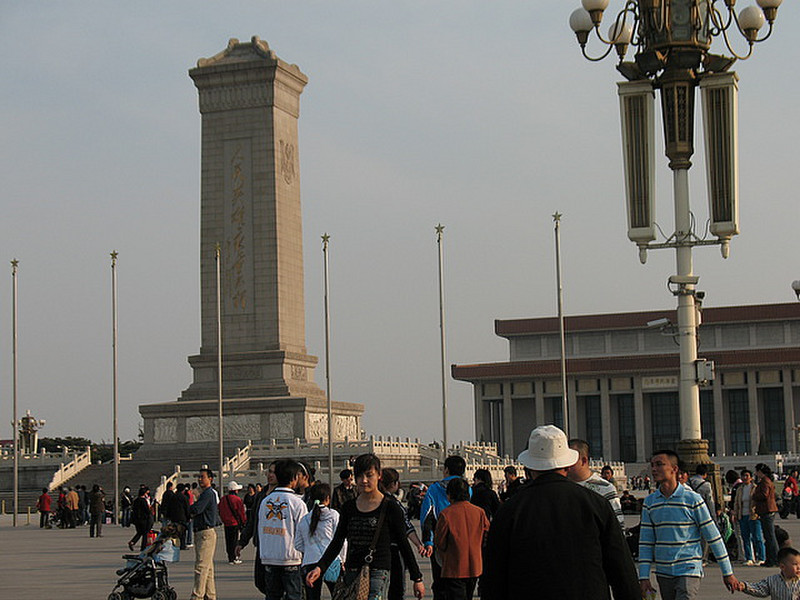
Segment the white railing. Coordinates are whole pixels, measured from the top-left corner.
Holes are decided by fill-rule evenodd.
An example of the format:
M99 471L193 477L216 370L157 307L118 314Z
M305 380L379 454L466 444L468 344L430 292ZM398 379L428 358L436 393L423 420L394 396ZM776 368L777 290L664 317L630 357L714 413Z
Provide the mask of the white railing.
M58 470L54 473L53 477L47 487L52 490L57 488L76 475L91 464L91 448L87 446L86 451L80 454L73 454L73 460L66 464L62 462ZM67 458L66 450L62 457Z
M223 474L233 472L242 468L246 465L249 465L252 445L252 441L248 441L248 444L242 449L237 448L235 454L224 461L223 466Z

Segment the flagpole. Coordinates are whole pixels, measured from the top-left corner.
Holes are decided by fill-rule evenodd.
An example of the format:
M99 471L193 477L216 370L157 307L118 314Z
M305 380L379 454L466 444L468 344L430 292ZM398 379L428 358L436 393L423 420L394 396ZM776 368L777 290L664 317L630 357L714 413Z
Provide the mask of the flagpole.
M12 414L13 454L13 517L12 521L13 527L17 526L19 494L19 449L17 425L18 355L17 330L18 313L17 308L17 273L19 261L16 259L11 260L12 270L12 354L13 358L12 373L12 387L13 405Z
M118 432L118 381L117 377L118 359L118 332L117 309L117 283L116 266L118 254L116 250L110 252L111 262L112 286L112 380L113 424L114 480L114 510L113 523L118 524L120 511L119 506L120 493L119 484L119 466L120 462Z
M323 244L322 248L324 260L324 302L325 324L325 361L327 408L328 420L328 451L329 473L329 485L333 490L334 476L333 437L332 400L331 395L330 356L330 313L329 290L329 274L328 251L330 237L326 232L322 237Z
M557 212L552 215L554 222L555 249L557 284L558 312L560 339L560 349L562 398L563 430L569 438L568 406L567 392L565 336L563 306L563 290L561 270L560 233L560 222L562 215Z
M223 463L224 459L223 436L223 384L222 361L222 337L221 314L221 248L219 242L215 246L216 281L217 337L217 366L218 388L218 460L219 468L218 479L220 491L223 489Z
M437 235L438 255L439 285L439 310L440 332L441 373L442 413L443 435L443 447L444 457L447 458L448 448L447 407L447 385L446 362L444 293L443 254L443 235L444 227L441 223L434 227Z

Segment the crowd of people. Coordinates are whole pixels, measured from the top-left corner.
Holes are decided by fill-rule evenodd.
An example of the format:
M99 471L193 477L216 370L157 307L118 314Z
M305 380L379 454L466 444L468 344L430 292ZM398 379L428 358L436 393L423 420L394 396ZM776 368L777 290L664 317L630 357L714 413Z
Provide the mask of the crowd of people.
M110 520L113 512L113 505L109 506L106 502L105 491L96 483L89 492L84 484L71 487L59 487L55 494L55 502L48 489L44 487L36 503L36 508L40 516L40 528L49 528L55 527L72 529L88 524L90 537L102 537L102 525Z
M301 460L281 459L269 465L266 483L243 486L230 480L223 495L215 486L213 470L201 468L193 485L168 483L159 504L143 484L134 498L127 486L120 497L121 525L136 529L127 546L143 550L151 541L156 520L177 530L181 548L196 550L192 600L217 599L214 564L218 527L222 526L228 564L241 565L243 548L254 545L253 584L269 600L319 600L324 586L331 592L360 584L369 589L368 600L402 600L409 582L415 598L427 593L419 561L430 561L433 600L471 600L477 592L483 600L498 600L535 595L545 598L587 598L625 600L660 597L666 600L697 599L707 561L716 561L728 591L781 599L800 597L800 555L782 529L775 526L775 514L800 516L800 493L797 470L792 470L784 485L780 510L771 469L765 464L724 474L731 500L717 504L706 464L700 464L689 474L673 450L656 450L650 460L650 473L624 481L635 489L655 489L640 501L626 489L622 494L609 464L597 474L590 467L591 448L585 440L569 439L557 426L545 425L532 430L527 449L517 458L525 472L509 465L496 487L488 470L476 469L468 482L464 458L450 455L443 463L442 478L428 486L415 481L404 496L398 471L381 465L380 457L370 453L351 458L351 469L342 470L336 488L316 480L314 470ZM103 490L96 484L89 493L83 486L60 490L54 501L45 489L38 502L42 527L51 527L50 514L62 528L89 523L91 537L100 536L109 511ZM736 558L739 565L777 568L779 572L759 581L743 582L733 572ZM624 514L640 513L639 525L626 529ZM412 518L419 518L420 531L415 527Z

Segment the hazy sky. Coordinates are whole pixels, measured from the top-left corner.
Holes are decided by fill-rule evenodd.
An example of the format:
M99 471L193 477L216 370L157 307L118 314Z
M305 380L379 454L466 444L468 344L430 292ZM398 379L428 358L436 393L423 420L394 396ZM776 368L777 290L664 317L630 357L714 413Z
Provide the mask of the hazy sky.
M665 281L675 268L673 251L654 251L644 267L626 236L616 75L611 58L596 65L583 59L567 22L573 2L405 1L116 2L7 0L0 5L0 39L4 40L0 97L0 260L19 259L19 416L28 409L48 422L42 435L84 435L96 440L111 440L111 250L118 250L120 436L133 439L140 422L137 405L175 400L192 379L186 357L199 351L199 117L196 91L186 71L224 48L229 38L262 37L285 61L298 64L310 80L301 98L300 147L306 279L307 344L310 353L324 357L321 233L330 233L333 399L365 404L364 426L369 433L432 439L441 435L436 223L444 223L448 363L469 363L507 360L507 343L493 334L494 319L551 316L557 313L552 212L561 211L565 314L674 308ZM708 306L794 301L789 282L799 278L796 140L800 139L796 63L800 8L790 1L780 8L776 33L747 61L736 64L740 80L741 235L734 239L728 261L713 247L695 251L695 269ZM11 437L11 267L6 261L6 284L0 284L0 438ZM471 386L450 380L450 440L472 438L474 429ZM697 134L691 193L700 234L707 217L702 137ZM672 231L671 175L658 142L658 222L665 231ZM315 379L324 388L324 369L319 367Z

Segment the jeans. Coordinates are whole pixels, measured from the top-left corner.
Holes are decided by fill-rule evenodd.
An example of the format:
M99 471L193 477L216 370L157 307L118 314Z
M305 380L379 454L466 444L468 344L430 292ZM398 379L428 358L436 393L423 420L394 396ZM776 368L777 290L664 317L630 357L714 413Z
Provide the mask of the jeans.
M390 570L382 569L376 569L370 568L370 576L368 600L386 600L387 598L390 576ZM349 583L358 576L361 568L357 569L347 569L345 572L345 582Z
M127 507L122 509L121 522L122 527L129 527L131 524L131 517L132 511L131 507Z
M302 600L302 585L300 567L296 566L264 565L266 577L266 591L265 600Z
M766 560L768 565L777 566L777 559L778 547L775 535L775 529L774 525L775 511L767 514L759 516L765 540L766 550Z
M755 560L762 563L765 559L765 546L761 528L761 524L759 520L752 520L748 517L739 520L745 560Z
M49 519L50 519L50 515L49 511L40 511L40 528L49 528L50 524Z

